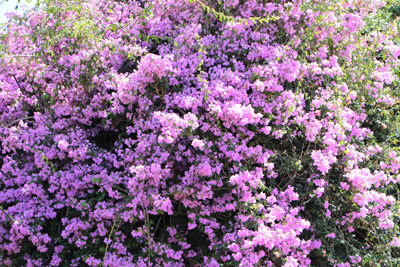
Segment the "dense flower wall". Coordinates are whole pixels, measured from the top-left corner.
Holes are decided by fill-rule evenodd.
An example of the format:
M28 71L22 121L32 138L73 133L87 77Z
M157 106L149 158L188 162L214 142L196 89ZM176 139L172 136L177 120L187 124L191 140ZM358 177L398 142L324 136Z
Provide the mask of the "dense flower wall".
M385 2L378 0L330 0L312 1L226 0L216 1L162 0L158 1L54 0L41 2L40 7L22 14L10 14L10 20L0 32L0 266L285 266L398 266L400 253L398 236L400 161L395 142L387 142L396 130L397 88L400 48L396 43L398 33L395 21L384 28L371 29L367 27L385 6ZM382 123L382 117L393 124Z

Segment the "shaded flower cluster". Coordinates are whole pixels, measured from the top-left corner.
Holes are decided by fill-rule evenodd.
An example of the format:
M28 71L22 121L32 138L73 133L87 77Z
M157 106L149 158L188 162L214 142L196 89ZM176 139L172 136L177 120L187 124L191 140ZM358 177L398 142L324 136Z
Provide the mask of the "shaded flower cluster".
M0 266L298 266L368 266L383 258L394 267L398 262L400 241L395 234L398 228L399 204L397 185L399 181L400 159L394 147L378 139L376 126L368 122L378 105L384 112L395 108L400 48L396 43L397 27L394 22L388 31L369 31L365 23L386 4L380 0L269 1L254 0L198 1L150 1L59 0L41 3L37 10L29 10L23 15L13 14L0 32Z

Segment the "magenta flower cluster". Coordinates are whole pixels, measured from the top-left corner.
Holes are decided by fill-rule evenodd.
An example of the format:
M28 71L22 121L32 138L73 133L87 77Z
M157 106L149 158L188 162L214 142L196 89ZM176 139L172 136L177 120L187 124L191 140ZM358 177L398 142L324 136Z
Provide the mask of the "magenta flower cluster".
M366 20L386 4L378 0L271 1L253 0L195 1L172 0L152 1L59 0L41 3L40 7L22 14L10 14L10 21L0 29L0 266L259 266L358 266L367 262L369 253L387 253L379 249L376 239L368 239L366 232L372 229L386 238L389 250L400 246L400 241L394 234L397 228L399 202L395 193L386 190L399 182L400 156L388 145L375 141L373 128L367 122L371 105L389 109L397 102L392 85L398 78L400 48L392 39L398 32L394 23L387 32L365 30Z

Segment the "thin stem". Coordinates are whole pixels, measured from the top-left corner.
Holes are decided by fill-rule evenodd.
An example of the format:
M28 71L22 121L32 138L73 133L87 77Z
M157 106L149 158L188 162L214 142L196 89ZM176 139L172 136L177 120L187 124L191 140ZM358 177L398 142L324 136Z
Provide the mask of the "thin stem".
M18 119L5 126L6 128L12 125L17 123L18 122L22 120L33 119L34 119L34 116L29 116L24 118Z
M12 75L18 86L21 91L23 90L15 76L16 75Z
M115 226L117 222L115 220L114 222L109 235L108 238L108 240L112 241L111 240L111 236L113 232ZM103 266L104 264L104 263L106 259L106 255L108 248L109 244L106 244L106 245L103 261Z
M5 216L7 217L13 222L15 222L15 218L14 220L8 213L3 210L3 207L0 206L0 210L3 214L7 215Z
M46 58L46 57L34 55L11 55L13 56L8 55L4 55L4 57L14 58L23 57L31 57L40 58L44 60L49 63L54 64L56 66L61 68L65 70L68 70L68 68L52 61Z

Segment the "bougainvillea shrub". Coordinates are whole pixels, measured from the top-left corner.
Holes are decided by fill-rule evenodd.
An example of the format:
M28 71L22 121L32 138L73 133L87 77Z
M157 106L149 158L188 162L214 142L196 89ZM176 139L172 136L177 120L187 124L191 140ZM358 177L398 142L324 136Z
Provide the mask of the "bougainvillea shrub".
M89 0L85 1L42 1L37 9L9 15L10 21L0 28L0 266L170 266L396 266L400 264L399 201L398 190L400 159L397 149L398 75L400 48L397 44L399 34L396 20L384 20L388 8L382 0L271 1L244 0L198 1L194 0L126 1Z

